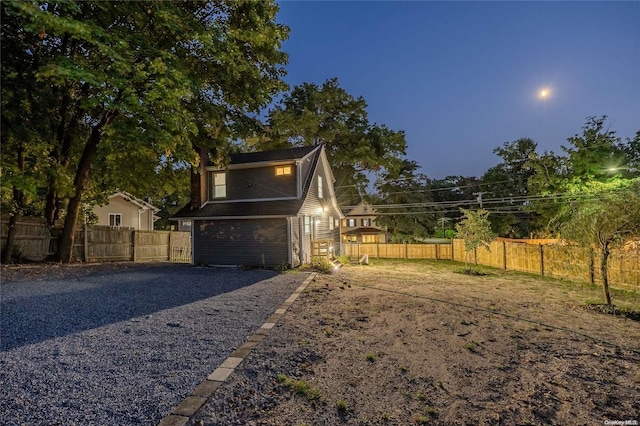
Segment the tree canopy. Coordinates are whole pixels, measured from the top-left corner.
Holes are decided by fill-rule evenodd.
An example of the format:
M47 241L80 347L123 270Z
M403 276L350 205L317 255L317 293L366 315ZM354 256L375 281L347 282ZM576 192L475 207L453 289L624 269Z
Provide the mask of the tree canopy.
M283 97L268 113L266 130L258 145L260 149L267 149L324 144L337 181L336 186L341 189L339 203L343 205L357 204L365 193L371 175L375 175L388 171L397 171L401 166L403 157L406 153L406 144L404 132L392 130L385 126L369 122L364 98L352 96L340 86L337 78L332 78L320 85L313 83L304 83L295 87Z
M640 236L640 180L637 179L615 189L601 192L590 198L575 201L570 204L566 219L561 225L561 235L585 247L598 247L600 251L600 264L605 302L610 306L611 300L608 284L608 260L610 252L610 248L624 244L629 239Z
M75 227L83 203L117 187L136 188L134 193L151 192L162 184L162 170L185 168L198 160L192 147L221 147L255 128L257 114L286 86L282 79L287 58L280 48L288 33L288 28L276 22L277 5L273 1L255 2L150 1L146 2L69 2L7 1L2 3L2 144L3 199L23 204L44 198L46 204L40 208L51 225L65 211L65 220L60 255L62 260L69 260Z

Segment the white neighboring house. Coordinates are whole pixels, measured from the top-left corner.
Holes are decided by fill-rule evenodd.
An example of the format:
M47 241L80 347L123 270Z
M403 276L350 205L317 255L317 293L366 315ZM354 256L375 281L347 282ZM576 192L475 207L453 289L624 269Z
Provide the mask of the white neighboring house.
M98 218L97 224L115 227L129 227L138 230L153 230L155 221L160 218L155 215L160 209L143 200L123 191L119 191L109 196L109 204L94 207L93 212Z

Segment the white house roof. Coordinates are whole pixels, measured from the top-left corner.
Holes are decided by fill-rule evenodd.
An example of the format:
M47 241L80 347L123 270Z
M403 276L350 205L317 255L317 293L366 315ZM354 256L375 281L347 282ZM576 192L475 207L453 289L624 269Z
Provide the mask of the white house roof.
M122 197L126 201L130 202L145 210L149 209L156 213L160 211L160 209L147 202L132 195L124 191L119 191L109 196L109 200L116 197Z

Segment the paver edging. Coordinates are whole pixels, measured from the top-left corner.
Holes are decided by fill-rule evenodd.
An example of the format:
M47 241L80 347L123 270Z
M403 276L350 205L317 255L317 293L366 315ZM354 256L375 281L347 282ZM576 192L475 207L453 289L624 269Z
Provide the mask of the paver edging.
M305 280L293 293L269 318L264 324L224 361L221 365L208 375L206 379L195 388L190 395L178 404L171 413L159 421L158 426L185 426L215 393L220 386L235 370L251 352L261 342L312 280L316 277L317 273L312 273Z

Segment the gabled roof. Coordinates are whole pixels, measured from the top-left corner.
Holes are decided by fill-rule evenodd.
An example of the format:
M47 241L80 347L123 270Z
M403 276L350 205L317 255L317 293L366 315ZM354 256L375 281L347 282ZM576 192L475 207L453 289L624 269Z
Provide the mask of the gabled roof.
M271 162L271 161L300 160L307 158L311 161L311 165L306 176L302 176L302 191L301 198L290 198L275 200L262 200L258 201L242 200L237 201L227 200L220 202L208 202L201 208L197 210L191 210L189 203L170 219L187 218L211 218L220 219L224 218L277 217L290 217L297 216L306 199L323 150L322 144L317 146L300 147L252 153L235 154L231 156L232 164L238 166L245 164Z
M136 197L129 193L124 191L118 191L113 194L109 196L109 199L117 197L122 197L126 201L130 202L142 209L149 209L156 213L160 211L160 209L145 201Z
M258 152L232 154L230 157L230 164L234 165L237 164L244 164L262 162L278 161L302 159L319 146L305 146L303 147L298 147Z

